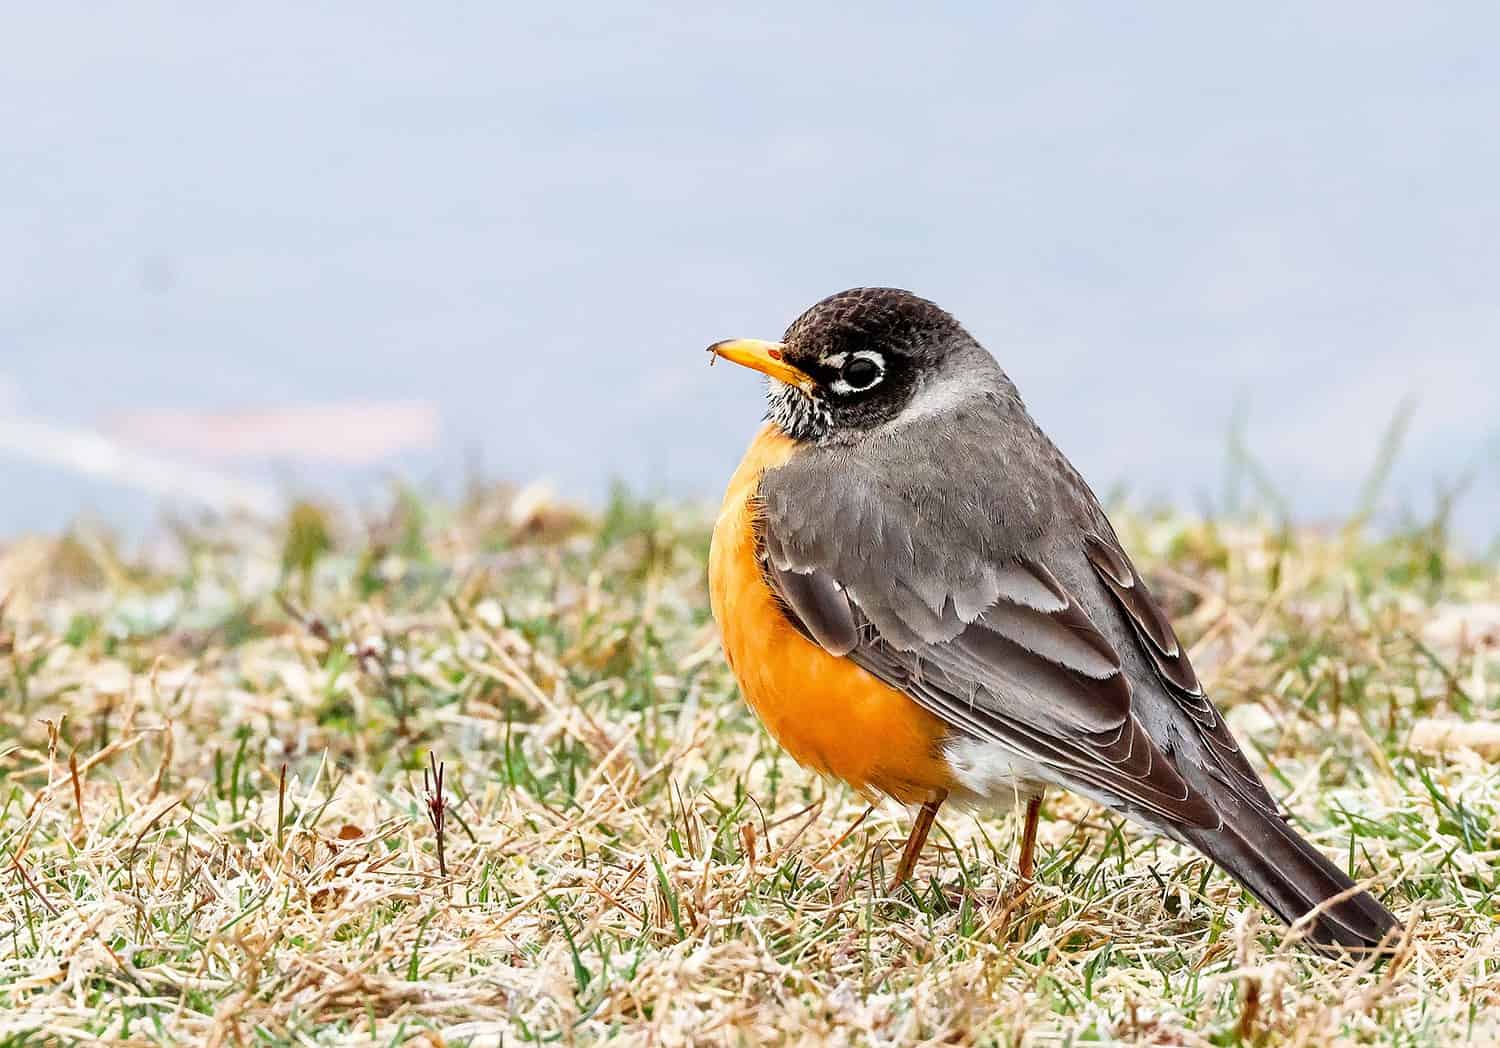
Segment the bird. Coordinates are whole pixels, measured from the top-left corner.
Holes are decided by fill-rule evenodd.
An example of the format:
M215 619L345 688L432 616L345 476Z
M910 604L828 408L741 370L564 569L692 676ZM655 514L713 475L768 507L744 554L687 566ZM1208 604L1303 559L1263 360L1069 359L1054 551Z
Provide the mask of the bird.
M779 341L733 339L709 345L710 363L722 358L766 376L767 416L732 476L714 526L708 564L710 601L728 664L752 710L779 744L802 765L876 800L886 796L918 810L891 887L908 882L941 805L1024 810L1017 883L1032 884L1041 801L1048 787L1071 791L1206 856L1318 950L1359 952L1389 950L1402 924L1289 824L1203 687L1180 640L1085 480L1033 419L1001 364L951 314L909 290L857 287L825 298L796 318Z

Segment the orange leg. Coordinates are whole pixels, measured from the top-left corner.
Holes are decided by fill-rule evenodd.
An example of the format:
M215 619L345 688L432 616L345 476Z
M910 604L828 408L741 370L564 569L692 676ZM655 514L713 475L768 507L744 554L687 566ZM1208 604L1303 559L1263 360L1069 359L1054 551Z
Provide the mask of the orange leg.
M1028 800L1022 832L1018 864L1019 886L1022 892L1033 883L1035 868L1035 854L1036 836L1039 822L1042 796L1040 793Z
M940 791L936 798L924 803L917 817L906 843L894 878L888 890L893 892L909 879L927 839L939 808L946 799L947 791Z
M1034 883L1036 838L1040 815L1042 797L1040 793L1028 799L1021 834L1017 882L1004 893L1005 903L988 927L992 929L1007 929L1006 934L1011 934L1009 930L1012 916L1022 905Z

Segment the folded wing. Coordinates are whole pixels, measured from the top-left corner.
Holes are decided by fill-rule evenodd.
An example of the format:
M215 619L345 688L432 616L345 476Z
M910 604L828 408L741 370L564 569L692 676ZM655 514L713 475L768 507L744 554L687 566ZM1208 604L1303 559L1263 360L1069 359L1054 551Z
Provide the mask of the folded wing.
M766 576L790 618L804 634L835 655L846 656L907 695L964 735L1000 744L1052 771L1059 782L1184 827L1216 826L1220 818L1208 801L1191 789L1131 712L1132 691L1118 654L1075 597L1041 561L1022 556L988 564L958 552L963 577L949 577L900 520L884 519L879 534L902 552L841 567L841 550L819 548L813 528L790 534L770 498L760 519L762 557Z

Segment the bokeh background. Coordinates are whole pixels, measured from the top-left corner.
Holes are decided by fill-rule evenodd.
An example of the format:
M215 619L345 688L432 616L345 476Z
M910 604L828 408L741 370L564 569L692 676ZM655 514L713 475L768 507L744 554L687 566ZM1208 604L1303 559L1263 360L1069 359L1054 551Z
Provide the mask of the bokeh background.
M661 3L636 12L586 0L566 5L47 4L11 5L0 43L0 535L62 526L82 513L136 529L167 499L218 504L309 490L354 498L397 475L442 488L472 470L520 481L549 479L564 496L597 501L615 479L646 493L714 499L762 410L753 375L705 367L704 345L730 335L774 337L806 304L848 285L908 286L953 310L1006 364L1038 417L1098 488L1195 507L1223 508L1260 491L1311 521L1349 512L1393 421L1406 432L1378 511L1392 523L1462 488L1453 517L1464 540L1486 547L1500 530L1500 62L1500 9L1485 4L1159 5L725 6Z

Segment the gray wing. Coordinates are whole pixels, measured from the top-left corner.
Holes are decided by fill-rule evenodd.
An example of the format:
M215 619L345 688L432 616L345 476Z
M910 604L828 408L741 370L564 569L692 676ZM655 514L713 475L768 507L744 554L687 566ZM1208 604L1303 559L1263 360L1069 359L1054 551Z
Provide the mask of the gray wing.
M1089 562L1132 628L1140 650L1145 654L1167 692L1189 716L1209 762L1217 777L1244 799L1273 814L1278 807L1230 733L1221 714L1206 695L1171 624L1111 532L1108 538L1088 534L1083 544Z
M1073 557L1040 555L1049 534L1068 530L1049 527L1047 492L1032 499L1028 518L997 529L979 503L984 485L976 480L970 490L941 468L930 474L933 449L923 449L898 470L812 454L765 474L759 493L759 533L765 574L795 626L831 653L850 658L967 736L997 742L1051 770L1057 782L1179 827L1213 827L1221 821L1213 804L1187 782L1132 711L1132 685L1118 651L1089 608L1108 607L1103 581L1093 576L1083 547ZM1175 638L1162 644L1168 669L1197 687ZM954 501L965 505L967 524L954 522ZM1018 535L1031 550L1000 545ZM1158 612L1146 621L1154 628L1166 622ZM870 475L890 478L884 486L870 483ZM1056 572L1047 560L1067 566Z

